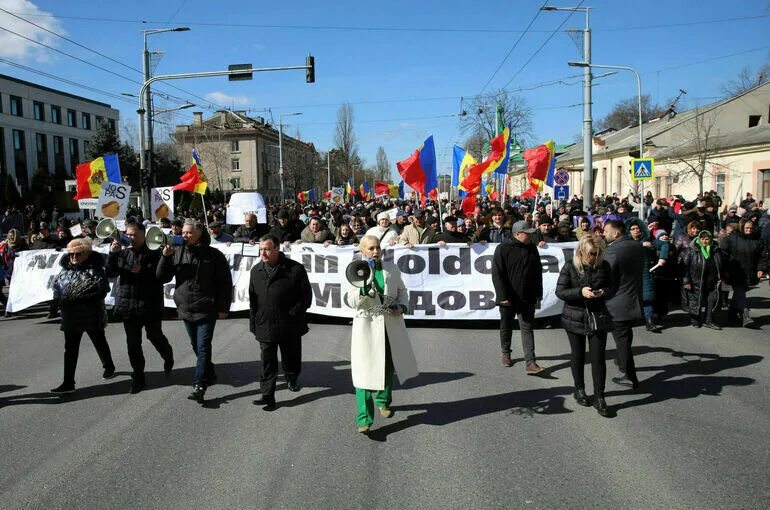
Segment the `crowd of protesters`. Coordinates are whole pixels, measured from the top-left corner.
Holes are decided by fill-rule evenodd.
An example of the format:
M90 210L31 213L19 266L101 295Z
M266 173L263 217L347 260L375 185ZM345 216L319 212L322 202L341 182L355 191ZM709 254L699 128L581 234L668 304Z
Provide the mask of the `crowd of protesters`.
M261 381L263 396L254 403L274 410L276 350L297 353L286 372L290 391L299 391L299 339L307 327L293 337L292 346L254 325L255 318L278 317L281 307L269 308L270 298L255 299L288 261L278 249L297 242L356 247L374 264L380 298L396 292L385 284L384 273L398 273L394 266L383 266L378 255L387 247L458 243L495 243L492 278L501 315L500 334L503 367L512 367L511 342L514 320L518 320L527 376L545 371L536 361L533 321L537 304L543 298L542 269L537 249L553 243L576 242L574 256L562 267L555 293L564 303L561 321L569 340L576 402L584 406L593 405L601 416L611 416L604 397L606 338L611 331L617 347L615 363L621 375L611 381L635 390L639 385L632 352L633 328L643 320L648 331L660 334L671 307L681 307L694 328L722 329L720 322L751 328L753 319L748 306L747 290L767 276L770 245L770 217L762 202L747 194L740 204L725 205L716 193L710 192L691 201L679 196L656 199L649 193L644 197L597 196L586 213L581 200L555 201L546 194L536 199L497 201L483 199L469 212L457 201L426 202L384 198L340 204L324 202L275 204L267 208L267 223L258 223L256 213L245 213L242 225L226 224L227 204L213 204L204 211L177 210L174 220L162 219L170 241L159 256L143 243L147 221L137 208L127 212L126 230L130 251L111 238L97 237L97 221L69 219L54 207L50 212L27 206L22 212L9 206L0 219L0 282L4 288L13 274L14 259L21 250L67 249L49 310L50 319L62 311L61 325L65 335L65 381L50 392L60 394L75 392L74 375L82 333L89 335L101 359L105 380L114 376L115 369L105 335L106 313L92 314L91 309L103 310L108 276L121 273L121 304L135 305L144 289L160 300L163 283L177 276L176 302L198 360L192 398L202 403L207 386L216 379L210 353L215 320L227 317L231 284L224 256L208 244L247 243L260 246L262 264L254 267L250 289L252 330L260 342L265 369ZM375 403L384 417L390 417L390 382L394 364L388 347L376 384L357 384L359 432L369 433ZM141 329L136 317L148 318L142 313L124 317L133 373L130 394L144 389ZM173 353L156 317L144 327L163 360L166 374L173 368ZM210 258L219 260L218 277L208 276L209 287L201 288L201 259L210 267ZM585 393L584 372L586 344L589 348L594 392L592 399ZM98 243L110 243L108 271L102 256L91 250ZM297 314L281 318L278 331L297 321ZM311 306L309 289L293 308ZM3 289L0 298L4 307L8 300ZM405 311L397 307L389 313L399 315ZM727 322L717 317L727 310ZM365 296L354 289L351 296Z

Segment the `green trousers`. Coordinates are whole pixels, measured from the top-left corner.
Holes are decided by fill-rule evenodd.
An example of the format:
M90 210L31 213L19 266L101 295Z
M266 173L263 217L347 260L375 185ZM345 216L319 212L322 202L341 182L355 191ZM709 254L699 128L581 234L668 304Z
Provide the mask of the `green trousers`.
M392 381L394 373L394 369L388 340L386 339L386 356L385 379L385 386L383 390L371 390L359 388L355 388L357 409L356 426L371 426L374 420L375 404L379 408L389 408L392 401Z

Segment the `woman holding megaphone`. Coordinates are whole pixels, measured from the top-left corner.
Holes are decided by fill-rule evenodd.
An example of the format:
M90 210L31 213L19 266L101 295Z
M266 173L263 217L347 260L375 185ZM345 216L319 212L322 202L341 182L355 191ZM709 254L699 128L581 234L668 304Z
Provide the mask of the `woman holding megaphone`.
M394 414L391 408L392 396L392 380L395 369L401 383L418 374L417 366L405 326L404 316L408 303L407 290L401 276L401 272L395 264L382 261L379 238L367 235L361 239L360 250L369 270L347 271L349 286L346 293L347 303L355 310L351 344L351 366L353 383L355 387L357 410L356 422L358 432L368 434L374 419L375 404L384 418L389 418ZM363 273L361 279L355 275ZM361 263L355 260L352 264Z

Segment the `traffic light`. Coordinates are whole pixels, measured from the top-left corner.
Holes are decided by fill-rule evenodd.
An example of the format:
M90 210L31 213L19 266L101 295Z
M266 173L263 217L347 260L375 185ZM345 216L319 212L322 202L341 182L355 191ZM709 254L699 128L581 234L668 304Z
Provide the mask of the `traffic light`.
M315 69L314 58L311 54L306 57L306 83L315 83Z

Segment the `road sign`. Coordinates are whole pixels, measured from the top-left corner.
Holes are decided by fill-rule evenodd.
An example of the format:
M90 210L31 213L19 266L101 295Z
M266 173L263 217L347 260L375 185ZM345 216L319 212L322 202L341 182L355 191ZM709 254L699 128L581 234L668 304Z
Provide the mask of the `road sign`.
M554 188L554 195L557 200L569 200L570 187L567 185L555 185Z
M565 170L559 170L554 173L554 182L556 185L563 186L567 185L569 181L569 173Z
M245 73L234 74L228 75L229 82L230 81L252 80L252 72L243 72ZM228 70L232 71L243 70L248 70L253 68L252 64L233 64L228 66Z
M639 159L632 159L632 178L635 180L652 180L654 175L654 158L641 158Z

